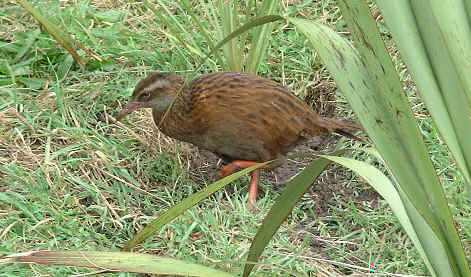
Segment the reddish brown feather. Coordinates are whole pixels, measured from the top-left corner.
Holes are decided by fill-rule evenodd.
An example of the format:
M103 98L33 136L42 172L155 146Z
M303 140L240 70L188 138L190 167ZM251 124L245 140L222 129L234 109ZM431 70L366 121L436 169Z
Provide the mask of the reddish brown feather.
M182 89L173 106L165 119L159 127L162 132L174 138L192 143L200 147L234 160L265 161L273 159L285 154L297 144L312 137L325 135L337 131L342 134L349 134L353 131L361 128L356 124L340 120L320 117L312 108L281 85L271 80L243 73L224 72L201 75L189 83ZM138 97L140 91L163 78L167 78L175 86L167 88L175 94L180 88L183 80L176 75L161 74L157 76L152 75L143 80L137 85L133 96ZM162 113L154 110L153 114L156 125L161 121ZM153 94L152 99L160 96Z

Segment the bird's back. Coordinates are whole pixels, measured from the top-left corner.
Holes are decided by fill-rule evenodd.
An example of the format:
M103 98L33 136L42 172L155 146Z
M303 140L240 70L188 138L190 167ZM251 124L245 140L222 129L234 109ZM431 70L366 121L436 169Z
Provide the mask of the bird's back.
M183 89L181 97L172 109L173 117L178 118L176 126L180 130L169 135L194 144L200 147L232 159L263 161L276 158L279 153L283 154L287 152L300 142L314 136L327 134L328 130L321 124L323 120L305 103L281 85L271 80L243 73L223 72L202 75L193 80Z

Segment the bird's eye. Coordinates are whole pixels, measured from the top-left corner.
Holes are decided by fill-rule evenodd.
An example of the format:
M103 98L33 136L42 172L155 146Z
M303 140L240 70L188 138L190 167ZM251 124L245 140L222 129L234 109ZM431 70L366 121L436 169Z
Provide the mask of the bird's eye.
M141 101L147 101L149 99L150 95L150 94L149 92L145 92L141 94L139 98L140 98Z

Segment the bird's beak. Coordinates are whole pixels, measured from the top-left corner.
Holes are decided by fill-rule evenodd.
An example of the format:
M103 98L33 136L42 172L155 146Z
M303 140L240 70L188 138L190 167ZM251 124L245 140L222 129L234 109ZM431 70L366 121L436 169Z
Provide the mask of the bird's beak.
M116 118L117 121L119 121L123 118L141 107L141 103L140 102L136 102L130 101L123 109L118 115Z

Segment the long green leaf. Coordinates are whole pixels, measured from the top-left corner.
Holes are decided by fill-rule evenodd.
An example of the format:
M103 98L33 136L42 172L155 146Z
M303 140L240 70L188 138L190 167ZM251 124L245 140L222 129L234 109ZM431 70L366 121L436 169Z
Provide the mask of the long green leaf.
M338 157L327 155L320 156L345 166L355 172L366 180L388 203L401 224L419 252L430 270L433 276L453 276L449 266L447 266L447 254L440 240L436 237L434 233L422 217L411 203L406 194L402 193L400 188L396 189L395 185L380 171L371 165L364 162L344 157ZM423 244L418 236L422 236Z
M274 27L274 23L269 23L258 27L255 29L251 38L249 54L246 62L247 62L245 71L249 73L256 74L258 71L261 62L267 54L267 49L269 44L271 33ZM279 6L279 0L264 0L262 4L261 11L257 15L258 17L272 14L276 14Z
M280 196L276 199L274 204L263 221L262 225L259 229L251 245L247 259L247 263L244 268L243 277L248 277L254 266L254 263L258 261L258 260L263 251L270 240L285 220L301 197L330 163L330 161L324 158L320 158L308 164L306 168L302 171L286 185L285 189ZM334 153L336 155L342 154L346 150L341 150Z
M471 50L470 14L466 12L466 5L471 6L468 1L452 1L444 5L442 1L415 1L399 0L395 1L379 0L378 4L397 44L403 58L415 81L425 103L440 133L450 150L459 168L463 174L469 186L471 186L471 141L469 137L469 126L471 126L471 80L470 76L471 72Z
M458 236L440 184L432 166L423 142L393 66L381 40L375 24L363 0L339 1L345 19L350 26L353 38L357 41L362 58L360 59L355 49L331 30L324 26L306 20L291 18L287 19L297 26L308 38L312 43L354 110L363 126L375 144L400 185L407 184L403 189L418 211L445 246L449 259L449 266L453 268L454 273L459 271L457 264L465 261Z
M457 276L467 276L471 275L456 227L442 187L436 174L414 117L408 103L398 76L382 40L376 25L364 0L356 0L352 1L340 0L339 6L350 30L354 41L365 65L369 78L371 89L366 89L359 93L342 89L354 109L361 107L367 101L371 103L367 110L373 110L378 107L383 108L369 120L383 126L372 132L367 130L385 161L401 188L424 219L442 243L448 257L448 265ZM420 5L422 10L428 15L425 5ZM419 240L428 238L419 236Z
M231 33L239 27L239 23L237 11L237 5L233 3L227 3L229 1L219 0L218 5L219 13L222 19L222 33L221 37L225 37ZM224 55L229 65L230 70L236 72L242 71L243 63L242 65L243 57L243 45L239 39L232 39L222 47Z
M174 259L155 256L147 254L124 252L86 251L33 251L31 252L14 254L6 257L0 258L0 263L34 263L48 265L59 265L80 267L95 268L108 271L129 272L146 274L172 274L172 276L190 276L213 277L233 277L233 275L207 267Z
M162 227L192 207L197 204L228 184L246 174L270 162L265 162L242 170L228 176L209 185L198 192L191 195L168 210L156 219L151 222L125 245L122 250L124 251L128 251L135 246L148 238Z
M304 32L316 49L359 118L363 126L375 144L390 169L406 194L437 236L444 244L448 254L450 266L455 272L459 272L462 267L457 265L465 261L464 254L460 245L460 241L444 196L443 190L433 168L415 121L396 73L371 16L363 0L347 1L341 0L339 4L346 20L357 43L362 59L358 57L357 52L347 43L326 27L301 19L288 19Z

